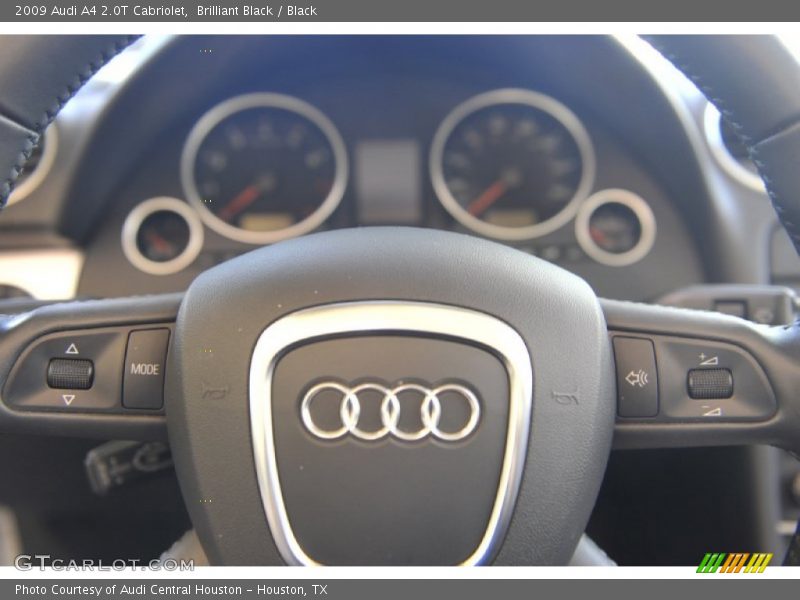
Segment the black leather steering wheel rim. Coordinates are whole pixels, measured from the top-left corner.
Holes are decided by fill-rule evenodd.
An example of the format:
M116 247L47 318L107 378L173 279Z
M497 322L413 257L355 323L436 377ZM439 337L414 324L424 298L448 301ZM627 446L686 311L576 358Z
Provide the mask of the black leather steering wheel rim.
M797 168L800 155L800 97L796 91L800 85L800 72L797 61L779 39L773 36L698 35L664 35L647 37L648 41L685 74L720 111L744 142L764 181L775 210L799 254L800 252L800 173Z
M4 51L0 57L0 82L4 82L0 99L0 198L0 210L4 207L17 179L44 131L71 97L105 64L135 40L138 36L70 36L25 35L21 36L5 36L3 43Z

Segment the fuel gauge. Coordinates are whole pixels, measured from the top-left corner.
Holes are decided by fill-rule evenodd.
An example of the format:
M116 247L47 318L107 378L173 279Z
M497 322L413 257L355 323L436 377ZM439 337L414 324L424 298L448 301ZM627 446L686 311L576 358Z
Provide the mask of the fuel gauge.
M583 250L596 261L609 266L626 266L641 260L651 249L655 240L655 219L649 205L639 196L629 191L620 189L606 189L594 194L583 203L576 217L576 237Z
M203 239L203 228L199 218L192 208L182 201L175 198L165 197L148 199L134 208L128 216L123 226L122 237L122 248L127 258L135 267L149 274L164 275L175 273L185 268L194 261L202 247Z

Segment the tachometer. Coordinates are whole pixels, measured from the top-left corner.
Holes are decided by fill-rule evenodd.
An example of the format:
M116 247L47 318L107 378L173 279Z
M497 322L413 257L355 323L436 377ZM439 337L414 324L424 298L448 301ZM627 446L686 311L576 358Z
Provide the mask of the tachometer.
M524 240L547 234L564 225L574 216L581 201L588 196L594 181L595 159L590 137L579 119L565 106L553 98L532 91L517 89L503 89L482 94L466 101L454 109L441 124L432 143L430 167L434 190L445 209L462 225L480 234L503 240Z
M202 219L210 228L231 239L254 244L272 243L309 232L323 223L339 204L345 190L347 175L347 159L344 144L336 128L324 114L304 101L286 95L267 93L254 93L229 99L214 107L199 120L190 133L183 151L181 169L182 181L188 200L196 206Z

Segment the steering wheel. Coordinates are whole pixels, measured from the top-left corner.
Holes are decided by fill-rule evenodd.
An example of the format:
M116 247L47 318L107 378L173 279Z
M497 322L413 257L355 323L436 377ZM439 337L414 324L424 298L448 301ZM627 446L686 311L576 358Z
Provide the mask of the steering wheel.
M0 430L147 440L168 438L189 513L213 564L559 564L568 561L588 521L612 447L664 447L760 443L800 453L800 327L764 327L721 314L598 299L584 280L544 261L493 242L448 232L407 228L366 228L313 234L253 251L202 273L184 294L58 303L0 320ZM775 38L755 36L663 36L650 40L717 105L746 143L766 183L779 218L800 251L800 74L794 59ZM132 39L100 36L9 37L0 60L0 194L5 198L42 131L81 84Z

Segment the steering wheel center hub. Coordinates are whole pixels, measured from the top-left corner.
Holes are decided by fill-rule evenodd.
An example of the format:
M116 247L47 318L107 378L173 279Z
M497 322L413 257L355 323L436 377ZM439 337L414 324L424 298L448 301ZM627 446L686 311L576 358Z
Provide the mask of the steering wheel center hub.
M522 473L529 429L532 377L530 356L519 334L494 317L461 308L428 303L379 301L326 305L293 313L265 328L256 345L250 369L250 417L259 487L272 534L285 561L296 564L478 564L491 558L507 528Z
M198 532L213 561L238 564L482 564L490 562L564 562L587 521L607 456L613 424L613 382L606 327L597 299L585 282L553 265L499 245L456 234L412 229L382 228L323 233L257 250L202 274L187 292L178 319L167 384L168 424L178 472ZM559 540L545 534L547 522L566 534ZM515 528L513 514L522 510L528 515Z

